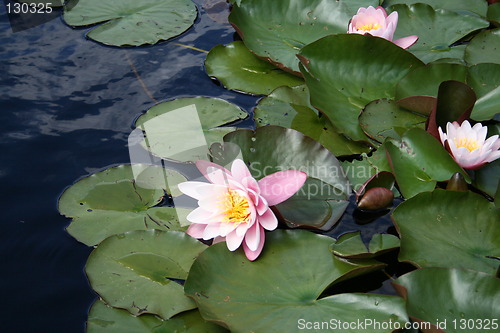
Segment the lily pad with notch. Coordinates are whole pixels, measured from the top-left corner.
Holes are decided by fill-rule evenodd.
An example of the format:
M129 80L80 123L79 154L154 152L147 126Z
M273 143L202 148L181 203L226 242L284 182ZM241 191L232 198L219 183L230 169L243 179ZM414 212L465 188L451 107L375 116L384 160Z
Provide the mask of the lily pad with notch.
M250 326L254 332L295 332L301 318L311 322L320 322L328 318L335 318L344 322L352 322L368 318L383 322L395 322L404 323L407 319L402 298L397 297L371 294L348 293L319 298L323 291L333 284L350 277L370 272L381 267L374 260L352 262L335 257L330 251L331 238L305 231L289 230L276 230L268 234L262 255L253 263L245 259L243 251L229 252L224 244L216 244L210 247L197 258L191 269L185 285L186 294L195 300L202 315L205 319L223 324L231 331L240 332L247 331ZM387 330L371 328L366 332L387 332ZM358 332L358 329L346 329L342 332Z
M184 295L184 287L178 282L186 279L191 266L195 259L207 246L182 232L151 230L145 231L133 231L123 234L111 236L101 243L90 255L85 270L92 287L106 303L114 307L126 309L133 315L148 314L156 314L165 320L179 313L196 308L194 302Z
M84 178L65 190L59 201L59 209L60 213L73 219L66 231L79 241L89 246L96 245L109 236L135 230L157 229L162 230L183 230L179 219L185 218L186 209L169 207L156 207L169 192L175 195L180 194L175 185L187 179L176 171L157 166L134 164L136 165L122 165L109 168ZM179 215L179 211L184 213Z
M115 46L137 46L147 44L154 44L162 40L167 40L181 34L192 26L197 16L196 5L190 0L117 0L113 1L91 0L71 0L65 5L63 18L68 25L75 27L82 27L99 24L87 33L87 37L103 44Z

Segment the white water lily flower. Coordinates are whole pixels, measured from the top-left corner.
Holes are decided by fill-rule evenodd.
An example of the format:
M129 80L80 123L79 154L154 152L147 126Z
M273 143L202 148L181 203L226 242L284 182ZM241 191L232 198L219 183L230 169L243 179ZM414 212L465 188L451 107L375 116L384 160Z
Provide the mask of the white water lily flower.
M442 130L440 126L438 130L442 144L447 148L454 159L460 166L466 169L475 169L479 168L485 164L493 161L500 157L500 140L498 135L494 135L486 139L487 131L487 127L479 123L475 124L472 128L469 122L466 119L461 125L456 121L452 123L448 122L446 128L446 135Z

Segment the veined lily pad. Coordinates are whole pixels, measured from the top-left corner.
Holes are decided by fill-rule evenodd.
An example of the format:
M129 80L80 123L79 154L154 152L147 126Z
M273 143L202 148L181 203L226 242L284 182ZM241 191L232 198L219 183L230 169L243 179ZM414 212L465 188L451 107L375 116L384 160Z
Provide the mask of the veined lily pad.
M367 247L361 238L360 232L354 232L352 233L348 233L341 236L331 246L333 253L337 256L345 258L372 258L399 247L400 243L399 238L393 235L387 234L374 234Z
M254 110L254 116L257 127L272 125L276 125L294 129L316 140L336 156L349 155L357 154L371 151L368 145L352 141L343 135L337 133L329 119L321 114L310 105L309 100L309 93L306 85L293 88L285 87L281 87L272 92L269 96L260 100L257 106Z
M66 23L74 27L85 26L102 23L90 31L87 36L96 41L108 45L119 46L128 45L137 46L145 44L153 44L161 40L167 40L182 33L192 26L197 16L197 10L195 4L190 0L116 0L112 1L92 0L70 0L65 6L64 19Z
M483 63L493 63L500 64L500 60L498 56L500 41L500 28L495 29L483 31L476 35L467 46L465 53L465 60L469 65Z
M457 46L451 47L452 44L474 31L485 28L489 26L489 22L475 15L462 15L456 12L440 9L436 9L420 2L410 6L404 5L397 5L391 6L389 11L397 11L399 16L398 25L394 37L396 39L411 35L418 35L419 39L416 44L408 49L424 62L427 63L443 58L452 58L463 59L464 46Z
M500 254L500 211L490 202L479 195L471 192L448 191L439 189L432 192L421 193L399 205L394 212L392 216L401 238L400 260L409 261L421 267L457 267L471 269L488 273L494 275L498 269Z
M444 9L457 12L463 14L467 14L467 12L470 12L478 14L482 16L486 16L488 8L486 1L482 0L384 0L384 6L391 6L397 4L402 4L411 5L417 3L423 3L427 4L431 6L435 9Z
M197 258L190 271L185 286L186 293L196 301L203 317L208 320L222 323L233 332L296 332L301 322L323 322L327 317L349 322L365 318L374 319L381 322L403 322L407 319L402 298L370 294L343 294L317 299L327 287L341 278L358 270L371 270L370 266L358 266L345 260L341 260L332 255L329 249L333 239L303 231L289 231L277 230L268 234L264 249L260 257L254 263L246 260L242 251L229 252L224 244L216 244L210 247ZM366 332L390 332L391 330L377 330L370 328ZM341 332L359 332L359 330L346 328Z
M60 213L73 219L67 230L77 240L90 246L97 244L109 236L133 230L159 229L164 230L182 230L177 213L176 209L172 207L152 207L159 203L167 191L178 195L177 184L187 180L176 171L155 166L141 165L119 165L94 174L79 181L65 191L59 201L59 209ZM178 211L185 211L179 207Z
M219 80L226 88L252 94L268 94L276 88L282 86L297 86L303 84L303 80L296 76L286 72L263 60L251 53L241 41L237 41L226 45L217 45L208 53L205 63L207 74Z
M349 21L357 11L359 7L377 6L379 1L373 0L287 0L279 1L257 0L244 0L237 7L233 7L229 20L242 37L245 44L251 51L260 57L266 58L277 66L300 74L296 55L302 47L320 38L331 34L347 32Z
M351 190L349 183L339 162L331 152L312 139L297 131L276 126L264 126L254 131L248 130L241 130L230 133L224 137L224 145L213 145L211 149L214 162L221 165L229 165L237 155L241 154L243 160L249 164L249 169L255 179L260 179L269 174L284 170L298 170L306 172L309 179L296 196L276 206L289 226L304 226L324 229L334 224L345 210Z
M181 313L168 320L164 321L153 315L145 314L137 317L132 315L128 311L108 306L102 300L96 300L90 310L87 325L87 333L101 333L104 331L107 333L122 333L126 332L141 333L170 333L174 332L191 333L218 333L227 332L227 330L217 325L205 321L201 316L197 310L193 310Z
M215 142L221 142L224 135L235 130L235 127L220 127L227 124L246 118L248 115L237 106L222 99L203 97L194 97L190 98L181 98L158 104L154 106L136 120L135 126L144 132L144 140L140 143L154 155L165 159L189 162L207 159L208 147Z
M364 133L359 125L358 118L362 108L371 101L383 98L393 98L395 94L395 86L408 72L417 67L423 65L416 57L391 42L381 38L354 34L338 34L323 38L304 47L299 55L301 62L301 70L306 80L310 93L312 105L328 116L335 128L341 133L356 141L368 141L368 137Z
M498 327L498 313L500 313L500 279L482 273L458 269L432 268L426 268L414 271L404 275L395 280L394 284L399 293L407 300L407 309L410 316L414 321L431 323L433 328L429 327L423 332L443 332L452 333L496 331Z
M110 237L101 243L90 255L86 265L86 272L93 289L111 306L125 309L136 316L145 313L157 314L164 319L168 319L176 314L196 307L193 301L185 296L183 286L176 281L186 279L191 266L194 260L207 246L184 233L172 231L166 232L155 230L135 231Z
M415 113L404 109L395 102L390 100L376 100L367 105L359 117L360 126L369 137L379 142L383 142L387 138L400 139L404 132L411 128L415 127L425 129L425 124L427 117Z
M421 192L434 190L438 181L446 181L456 172L462 173L468 182L470 182L470 178L456 163L451 156L437 140L425 131L421 129L414 128L405 133L400 142L396 141L390 141L386 143L387 151L390 157L391 166L400 190L404 197L408 199Z

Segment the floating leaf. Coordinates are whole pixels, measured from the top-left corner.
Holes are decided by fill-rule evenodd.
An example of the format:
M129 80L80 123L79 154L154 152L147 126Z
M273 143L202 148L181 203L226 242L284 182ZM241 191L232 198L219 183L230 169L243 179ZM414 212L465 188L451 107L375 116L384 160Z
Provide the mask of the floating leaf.
M474 180L473 185L490 196L495 198L495 194L500 183L500 159L495 161L487 164L478 170L474 171Z
M497 2L497 3L490 4L488 7L487 18L497 27L499 27L500 25L500 3Z
M145 137L141 144L147 148L152 154L165 159L187 162L207 159L208 147L215 142L221 142L224 135L235 130L235 127L219 127L245 118L248 115L237 106L222 99L203 97L193 97L191 98L180 98L155 105L137 119L135 125Z
M107 1L97 0L70 0L65 6L64 19L67 24L76 27L101 24L89 31L86 36L96 41L107 45L120 46L128 45L137 46L145 44L153 44L161 40L167 40L182 33L192 26L197 16L197 10L195 4L189 0L144 0L140 1L130 0Z
M500 312L500 284L499 279L482 273L458 269L432 268L425 268L408 273L395 280L394 284L399 293L407 300L407 309L411 319L421 322L425 322L428 327L424 332L445 332L449 333L460 332L480 332L492 330L496 332L498 325L497 319ZM429 323L433 325L431 330Z
M176 209L172 207L153 207L161 201L166 191L178 191L174 185L187 180L176 171L162 168L157 166L140 165L122 165L104 170L82 179L66 190L59 200L59 209L60 213L73 219L67 230L77 240L90 246L97 244L109 236L135 230L159 229L164 230L182 230Z
M350 140L346 137L336 132L330 121L311 106L309 102L309 93L306 86L300 86L295 88L281 87L272 92L269 96L260 100L254 111L254 116L257 127L272 125L276 125L294 129L316 140L336 156L349 155L357 154L370 151L370 146Z
M208 53L205 63L206 70L208 75L217 79L228 89L254 94L268 94L276 88L282 86L288 86L293 87L303 84L303 80L296 76L278 69L273 65L259 58L250 52L240 40L226 45L217 45Z
M214 162L223 165L229 165L239 152L244 160L249 164L249 169L253 177L258 179L275 172L285 170L300 170L306 172L308 176L308 181L294 197L276 206L281 215L290 226L306 226L324 229L333 225L342 214L347 206L351 190L348 181L340 164L333 154L317 142L297 131L276 126L264 126L254 131L248 130L241 130L230 133L224 137L224 146L214 145L211 149Z
M437 97L439 85L444 81L453 80L462 82L466 82L467 71L467 67L459 64L441 63L432 63L416 69L411 72L400 81L398 82L396 92L396 99L401 99L407 97L420 95Z
M375 0L339 0L335 1L323 0L295 0L279 1L257 0L245 0L232 10L229 20L242 37L245 44L251 51L260 57L265 58L279 67L295 72L300 75L296 55L302 47L320 38L331 34L347 32L349 21L357 11L359 7L377 6L379 2Z
M467 14L467 11L472 12L478 14L482 16L486 16L487 11L488 7L487 3L483 0L384 0L384 6L391 6L397 4L402 4L411 5L417 3L423 3L427 4L431 6L435 9L444 9L457 12L461 14Z
M304 231L289 231L277 230L268 234L265 247L259 259L254 262L246 260L242 251L229 252L224 244L215 244L200 255L192 266L185 287L186 293L196 301L202 315L205 319L222 323L232 331L245 332L250 329L255 332L295 332L302 321L313 322L332 318L349 322L368 318L383 322L403 322L407 319L401 298L371 294L342 294L318 299L322 292L331 284L356 272L374 270L377 266L358 266L350 262L336 258L330 251L331 238ZM342 332L358 332L358 329L343 329ZM366 332L388 332L371 328Z
M400 260L409 261L421 267L460 267L495 274L499 266L500 250L500 228L498 224L500 220L500 211L490 202L479 195L471 192L448 191L439 189L432 192L421 193L399 205L394 212L392 216L401 239Z
M399 238L393 235L387 234L374 234L367 247L361 238L361 234L358 230L358 232L347 233L339 237L331 247L333 253L337 256L345 258L372 258L392 250L400 246Z
M450 58L463 59L464 46L450 46L473 31L489 27L489 22L475 15L462 15L456 12L440 9L435 9L428 5L421 3L417 3L409 6L405 5L395 5L389 8L389 11L397 11L399 16L398 25L394 37L396 39L411 35L418 35L419 39L416 44L407 49L414 54L425 63L444 58Z
M402 142L390 141L385 144L389 155L392 167L399 189L405 198L410 198L421 192L428 191L432 191L435 187L438 181L445 181L451 178L454 173L459 172L463 174L467 181L471 181L469 177L456 163L451 156L444 148L439 141L421 129L414 128L405 133L401 141Z
M415 127L425 129L425 123L428 118L423 115L417 114L404 109L395 102L390 100L377 100L368 104L360 115L359 120L360 125L364 132L371 138L379 142L383 142L387 138L400 139L404 132L409 129Z
M90 255L86 267L86 272L93 289L111 306L125 309L135 315L146 313L156 314L166 320L176 314L196 307L193 301L185 297L183 287L176 281L186 279L191 266L194 260L207 246L184 233L172 231L166 232L155 230L147 231L134 231L119 235L111 236L100 244Z
M301 70L304 76L311 95L311 104L326 115L339 132L345 134L350 138L357 141L368 141L367 137L359 126L358 117L365 105L374 100L384 98L393 98L395 94L395 85L400 80L411 70L423 64L411 54L392 43L382 38L352 34L338 34L323 38L304 47L299 55L301 62Z
M87 324L87 333L100 333L104 331L107 333L121 333L125 332L142 333L170 333L174 332L191 333L209 333L228 332L220 326L205 321L201 316L197 310L194 310L181 313L168 320L164 321L153 315L145 314L137 317L132 315L128 311L111 307L107 305L101 300L97 300L90 309Z
M500 41L500 28L490 30L486 30L481 32L473 38L467 46L465 53L465 58L466 62L470 65L482 63L493 63L500 64L500 60L498 56Z

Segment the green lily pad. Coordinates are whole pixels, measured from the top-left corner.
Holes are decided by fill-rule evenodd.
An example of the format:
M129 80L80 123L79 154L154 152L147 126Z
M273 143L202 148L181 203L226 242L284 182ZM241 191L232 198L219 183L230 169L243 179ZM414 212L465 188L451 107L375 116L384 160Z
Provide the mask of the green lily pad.
M434 190L438 181L445 181L450 179L453 174L457 172L462 173L468 182L470 182L470 178L456 163L451 156L444 148L439 141L423 130L415 128L405 133L400 142L394 141L390 141L386 142L386 148L389 155L391 164L399 189L405 198L410 198L421 192Z
M500 64L486 63L482 63L468 67L468 73L467 77L466 82L475 92L479 98L483 97L499 87L500 77Z
M86 265L86 272L92 287L106 303L114 307L126 309L134 315L149 313L158 315L164 319L168 319L178 313L192 309L196 307L193 301L185 296L183 288L177 281L186 279L191 266L194 260L207 246L182 232L150 230L147 231L133 231L123 234L112 236L103 241L90 255Z
M495 161L487 164L478 170L474 171L474 178L473 185L477 188L489 195L490 197L494 198L498 188L500 185L500 159Z
M422 3L427 4L431 6L435 9L444 9L458 12L462 14L467 14L467 12L472 12L478 14L485 17L488 9L488 4L483 0L384 0L384 6L388 7L397 4L402 4L411 5L417 3Z
M485 28L489 26L489 22L475 15L462 15L456 12L440 9L435 9L428 5L421 3L417 3L409 6L405 5L395 5L389 8L392 11L397 11L399 16L398 25L394 37L396 39L411 35L419 35L419 41L408 49L421 60L426 63L443 58L448 58L463 59L464 45L451 47L451 45L474 31Z
M300 324L307 322L321 322L332 318L349 322L367 318L385 322L391 321L401 323L407 320L402 298L370 294L343 294L319 298L322 293L329 285L358 270L372 270L375 266L358 266L348 261L339 259L332 255L329 249L333 239L304 231L277 230L268 234L264 249L258 260L251 262L245 259L243 251L229 252L224 244L216 244L210 247L197 258L190 271L185 284L186 294L195 300L203 317L208 320L222 323L233 332L297 332ZM359 332L358 329L342 329L342 332ZM388 330L375 330L371 328L366 332L388 332Z
M357 259L362 258L372 258L392 250L400 246L399 238L393 235L387 234L374 234L367 247L361 238L360 232L354 232L352 233L347 233L339 237L331 246L332 252L337 256L345 258Z
M412 96L430 96L437 97L439 86L443 81L453 80L462 82L466 82L467 72L467 67L463 65L444 63L432 63L418 68L411 72L400 81L398 82L396 90L396 99L400 99Z
M488 7L487 18L497 27L499 27L500 25L500 3L497 2L497 3L490 4Z
M444 81L452 80L466 83L472 88L479 99L474 106L472 118L478 120L484 120L491 119L498 110L500 106L500 98L498 92L498 83L500 80L500 65L487 63L483 63L469 67L457 64L439 63L432 63L422 67L420 67L411 72L397 84L396 93L396 99L408 98L416 95L423 96L431 96L436 97L438 93L440 84Z
M248 48L259 57L265 58L277 66L299 74L298 61L295 55L299 52L302 47L318 39L331 34L347 32L349 21L360 7L377 6L378 0L339 0L335 1L323 0L291 0L279 1L257 0L245 0L231 11L229 19L240 35Z
M411 318L417 321L429 323L426 332L440 332L454 333L459 332L481 332L496 331L498 327L498 313L500 313L500 284L499 279L482 273L458 269L432 268L425 268L408 273L398 278L394 283L397 290L407 301L407 310ZM434 325L429 328L429 324Z
M140 1L130 0L105 1L99 0L70 0L65 6L64 19L67 24L76 27L100 24L87 33L87 37L106 45L121 46L128 45L137 46L145 44L154 44L161 40L166 40L181 34L192 26L197 16L197 10L195 4L189 0L144 0Z
M216 45L209 53L205 61L206 70L208 75L217 79L227 88L238 91L253 94L269 94L276 88L282 86L288 86L292 87L300 85L304 83L302 79L296 76L281 70L251 53L241 41L237 41L226 45Z
M161 202L166 190L178 196L178 190L175 185L187 180L176 171L155 166L141 165L119 165L102 171L82 179L66 190L59 200L59 210L61 214L73 219L66 231L78 240L89 246L96 245L109 236L135 230L159 229L164 230L183 230L177 213L186 210L179 208L177 212L174 207L153 207Z
M307 173L308 177L306 184L295 196L280 204L276 205L278 212L291 227L304 226L324 229L336 222L345 210L351 190L349 183L339 162L333 154L317 142L297 131L276 126L267 126L258 128L254 131L248 130L240 130L230 133L224 137L224 146L217 144L211 147L214 162L221 165L229 165L240 153L243 160L248 163L250 172L254 178L258 179L275 172L285 170L300 170Z
M394 212L392 216L401 239L400 260L412 262L421 267L454 267L465 268L495 274L499 266L500 250L500 228L498 224L500 220L500 211L490 202L481 196L471 192L449 191L439 189L432 192L421 193L399 205Z
M358 118L362 108L371 101L384 98L393 98L395 94L395 86L408 72L417 67L423 65L416 57L391 42L381 38L354 34L338 34L323 38L304 47L299 55L301 62L301 69L310 92L311 104L326 115L338 131L356 141L369 141L368 137L364 133L359 125Z
M161 103L154 106L136 120L135 126L144 132L145 139L140 143L152 154L164 159L188 162L207 159L208 147L215 142L221 142L224 135L235 130L235 127L220 127L245 118L249 116L237 106L222 99L205 97L193 97L191 98L181 98Z
M201 316L197 310L186 311L175 316L168 320L164 321L153 315L145 314L137 317L132 315L128 311L108 306L101 300L96 300L89 311L89 316L87 322L87 333L99 333L103 332L112 333L121 333L125 332L142 333L170 333L174 332L191 333L218 333L227 332L227 330L217 325L205 321Z
M359 119L360 125L364 132L371 138L379 142L383 142L387 138L400 139L404 132L411 128L415 127L425 129L425 124L427 117L409 111L399 106L396 102L389 100L377 100L368 104L360 115Z
M486 30L481 32L473 38L467 46L465 53L465 61L470 65L482 63L493 63L500 64L500 60L498 54L500 47L500 28L490 30Z
M294 129L316 140L336 156L350 155L370 152L370 147L365 144L353 141L342 135L337 133L329 120L310 105L309 100L309 93L306 86L300 86L295 88L281 87L272 92L269 96L260 100L254 111L254 117L257 127L272 125L281 126Z

